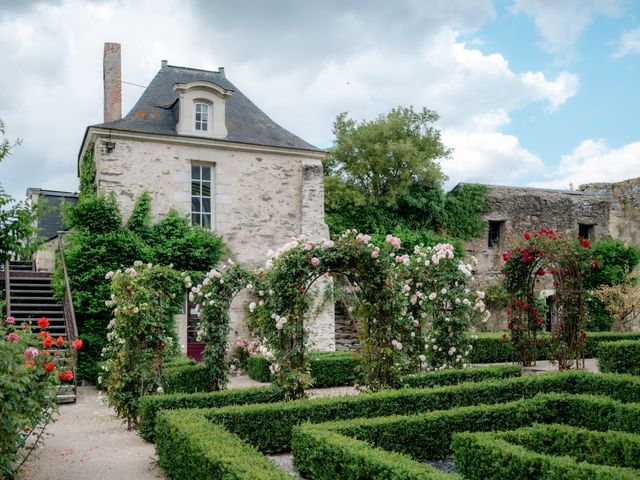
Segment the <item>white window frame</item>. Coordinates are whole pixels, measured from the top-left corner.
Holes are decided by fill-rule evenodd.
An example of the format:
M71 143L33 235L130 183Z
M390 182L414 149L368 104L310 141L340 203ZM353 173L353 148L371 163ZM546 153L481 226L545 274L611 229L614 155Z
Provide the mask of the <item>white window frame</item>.
M214 184L214 173L215 175L214 165L209 164L191 163L191 224L201 226L207 229L213 230L214 222L213 202L214 194L213 188Z
M194 127L195 131L200 132L209 132L210 105L206 103L200 101L194 103Z

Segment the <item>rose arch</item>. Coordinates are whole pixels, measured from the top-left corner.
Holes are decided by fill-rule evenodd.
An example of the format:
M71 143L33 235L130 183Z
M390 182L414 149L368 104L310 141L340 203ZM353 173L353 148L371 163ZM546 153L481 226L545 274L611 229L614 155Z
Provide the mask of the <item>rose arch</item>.
M522 240L510 250L503 254L505 281L505 286L510 295L510 304L507 310L508 322L514 354L514 360L526 365L535 363L537 356L538 333L542 329L547 309L546 301L537 294L541 282L553 292L555 300L552 314L556 320L551 333L553 353L561 369L570 368L575 362L576 368L583 360L586 334L583 329L585 316L583 281L589 270L598 266L597 261L592 258L589 251L591 245L588 240L563 238L552 230L542 229L534 235L525 232Z

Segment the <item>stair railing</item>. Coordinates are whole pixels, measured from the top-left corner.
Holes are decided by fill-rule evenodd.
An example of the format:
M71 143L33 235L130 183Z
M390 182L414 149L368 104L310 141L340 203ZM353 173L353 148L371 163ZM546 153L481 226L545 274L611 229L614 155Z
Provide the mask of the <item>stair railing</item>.
M64 289L64 294L63 305L66 328L69 341L75 340L78 336L77 326L73 304L73 301L71 292L67 269L64 256L63 236L63 232L58 232L58 249L63 273Z
M5 295L5 305L7 316L11 316L10 293L9 265L9 260L5 260L4 273Z

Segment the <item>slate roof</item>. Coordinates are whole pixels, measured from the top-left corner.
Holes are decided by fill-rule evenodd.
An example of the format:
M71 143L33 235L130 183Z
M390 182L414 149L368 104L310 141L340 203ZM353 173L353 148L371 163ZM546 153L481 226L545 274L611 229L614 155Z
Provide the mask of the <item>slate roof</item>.
M121 120L95 125L93 127L144 133L170 135L176 136L178 93L172 89L175 84L184 84L196 81L204 81L213 83L227 90L233 90L233 94L226 99L226 125L228 132L227 141L266 146L283 147L322 152L323 151L296 136L274 122L225 77L224 71L209 71L169 65L163 65L131 111Z
M64 202L65 205L76 204L78 200L78 194L69 192L65 192L37 189L29 189L36 190L39 196L39 202L44 208L44 213L38 218L37 227L41 229L40 234L48 240L58 235L58 231L68 230L62 218L61 206Z

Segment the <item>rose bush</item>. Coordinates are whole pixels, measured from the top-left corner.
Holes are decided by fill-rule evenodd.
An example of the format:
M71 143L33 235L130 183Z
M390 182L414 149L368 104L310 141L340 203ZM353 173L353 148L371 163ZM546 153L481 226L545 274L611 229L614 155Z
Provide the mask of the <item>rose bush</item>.
M55 400L59 379L69 381L73 379L73 370L67 366L60 350L67 347L67 343L61 336L54 342L52 336L46 331L50 323L44 316L37 321L40 331L37 335L26 325L17 328L13 317L8 317L0 325L0 478L13 478L28 455L39 442L44 429L51 420L52 413L58 409ZM80 339L71 346L76 350L82 347Z

